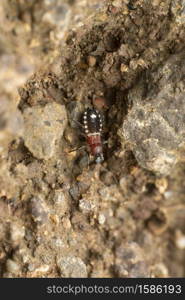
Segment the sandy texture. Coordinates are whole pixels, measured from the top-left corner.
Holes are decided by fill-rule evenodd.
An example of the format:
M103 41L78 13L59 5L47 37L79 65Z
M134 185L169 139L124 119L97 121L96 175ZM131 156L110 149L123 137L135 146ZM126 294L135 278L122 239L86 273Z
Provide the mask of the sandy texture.
M184 181L185 167L185 104L185 65L184 61L185 35L185 2L181 0L135 0L94 1L78 0L59 1L13 0L0 2L0 63L0 210L0 277L184 277L185 245L185 185ZM93 105L100 109L103 118L104 128L103 136L105 161L99 165L94 164L88 150L80 123L82 113L86 107Z

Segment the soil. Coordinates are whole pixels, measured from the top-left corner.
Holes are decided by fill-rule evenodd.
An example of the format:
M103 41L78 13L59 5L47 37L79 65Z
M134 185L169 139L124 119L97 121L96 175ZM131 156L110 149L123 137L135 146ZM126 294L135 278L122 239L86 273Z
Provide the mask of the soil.
M9 1L2 0L0 6L0 59L1 63L0 80L0 266L0 277L185 277L185 185L184 181L185 169L185 106L184 102L185 90L185 65L184 61L185 37L185 0L137 0L133 1L123 0L101 1L74 0L58 1L15 0ZM102 136L104 160L101 164L96 164L90 153L81 123L82 114L87 107L94 107L100 112L103 122L103 132Z

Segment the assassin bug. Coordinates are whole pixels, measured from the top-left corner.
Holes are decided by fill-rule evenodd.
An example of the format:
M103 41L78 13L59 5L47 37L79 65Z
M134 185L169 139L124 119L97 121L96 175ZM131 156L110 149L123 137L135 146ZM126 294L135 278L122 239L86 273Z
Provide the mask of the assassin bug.
M96 163L100 163L104 161L103 148L102 135L101 137L103 123L102 118L100 112L94 108L87 108L84 112L82 117L83 121L84 129L88 146L89 146L91 155L94 157Z

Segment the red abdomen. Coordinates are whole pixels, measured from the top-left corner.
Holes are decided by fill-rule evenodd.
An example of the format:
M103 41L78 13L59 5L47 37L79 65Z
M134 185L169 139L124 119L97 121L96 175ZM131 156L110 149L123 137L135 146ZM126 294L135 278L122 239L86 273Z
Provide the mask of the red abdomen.
M94 156L99 153L102 153L102 146L101 135L97 133L98 134L92 135L88 135L87 138L87 142L90 148L90 151L93 156Z

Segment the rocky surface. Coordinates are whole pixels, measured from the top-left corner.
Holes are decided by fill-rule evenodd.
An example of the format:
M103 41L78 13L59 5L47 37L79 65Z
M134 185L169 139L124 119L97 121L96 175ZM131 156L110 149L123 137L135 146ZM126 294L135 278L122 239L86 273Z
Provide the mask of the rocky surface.
M184 264L185 193L184 128L185 113L184 98L184 49L185 33L184 0L168 0L134 1L122 0L96 1L72 0L58 1L13 1L10 6L8 1L2 0L0 6L0 61L2 67L0 71L0 232L0 277L177 277L185 275ZM101 110L104 126L103 136L105 161L100 165L95 165L89 153L80 123L81 115L85 108L92 105Z
M184 123L185 113L185 104L184 99L185 95L184 74L184 52L173 55L155 71L147 75L147 80L141 80L134 88L129 91L129 96L133 103L132 109L129 112L127 118L124 122L123 127L123 137L132 145L131 147L139 164L143 167L150 170L163 175L167 175L170 173L177 162L183 160L183 156L179 153L185 148L185 127Z

